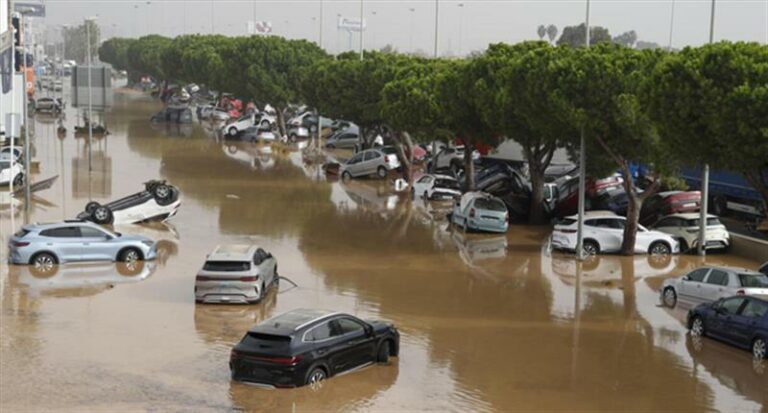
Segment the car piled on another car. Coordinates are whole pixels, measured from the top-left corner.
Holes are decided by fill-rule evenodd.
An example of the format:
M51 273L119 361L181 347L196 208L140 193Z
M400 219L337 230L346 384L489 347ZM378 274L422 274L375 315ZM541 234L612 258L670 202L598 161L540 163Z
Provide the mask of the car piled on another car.
M92 201L87 204L84 211L78 214L77 218L83 220L89 220L99 224L124 224L167 220L176 215L181 204L179 190L174 186L168 184L164 181L153 180L145 183L145 189L132 195L104 204Z
M415 181L411 190L411 194L413 198L420 196L425 200L444 199L451 199L461 197L460 185L458 181L453 177L447 175L427 174L422 176Z

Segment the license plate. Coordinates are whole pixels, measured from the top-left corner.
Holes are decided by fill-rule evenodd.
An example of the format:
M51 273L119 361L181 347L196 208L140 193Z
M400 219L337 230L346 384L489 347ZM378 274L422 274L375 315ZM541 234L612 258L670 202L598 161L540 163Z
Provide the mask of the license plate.
M697 204L693 203L684 203L682 206L685 208L693 207Z

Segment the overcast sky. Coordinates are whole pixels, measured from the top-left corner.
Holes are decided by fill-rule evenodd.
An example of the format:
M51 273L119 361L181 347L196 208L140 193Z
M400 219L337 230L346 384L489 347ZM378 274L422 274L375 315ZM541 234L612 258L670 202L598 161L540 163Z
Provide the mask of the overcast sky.
M319 30L320 1L202 0L195 1L173 0L132 1L116 0L47 0L47 24L52 26L80 22L86 16L98 15L103 37L120 36L132 37L152 33L174 36L183 33L211 33L211 22L215 32L230 35L246 35L247 21L268 21L272 23L274 34L294 38L306 38L317 42ZM555 24L561 32L564 26L578 24L585 20L585 0L563 1L465 0L459 1L439 0L439 48L441 55L449 51L456 53L482 49L492 42L515 42L538 38L536 30L539 24ZM384 1L363 0L363 14L367 24L364 40L366 48L379 48L391 43L400 51L418 50L433 51L435 24L435 0L396 0ZM613 36L629 30L636 30L639 40L655 42L665 46L669 40L671 15L673 0L591 0L591 24L607 27ZM715 39L744 40L768 43L768 0L717 0L715 28ZM708 40L711 0L674 0L674 16L673 47L702 44ZM323 47L332 52L348 49L349 33L337 29L338 16L357 18L360 14L360 0L323 0ZM355 33L352 38L353 49L359 47L359 36Z

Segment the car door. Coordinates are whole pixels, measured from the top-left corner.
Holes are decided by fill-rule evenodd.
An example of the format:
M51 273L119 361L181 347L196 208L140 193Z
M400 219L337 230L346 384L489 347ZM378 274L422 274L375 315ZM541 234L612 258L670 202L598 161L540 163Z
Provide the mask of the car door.
M377 152L373 151L363 151L363 159L361 168L363 172L363 174L368 175L375 173L377 165L376 164Z
M363 175L362 170L362 165L361 165L363 161L364 153L358 153L348 160L345 166L347 171L353 176L357 177Z
M312 342L314 352L318 361L326 363L331 370L333 374L346 370L349 366L349 356L342 337L337 323L334 319L325 321L307 331L304 335L304 341Z
M704 300L709 302L716 301L721 298L724 298L730 296L727 286L728 285L729 275L727 272L714 268L710 272L704 283L702 285L702 293Z
M620 250L623 238L624 226L623 220L615 218L602 218L597 220L597 226L599 229L601 239L599 240L602 252L614 252Z
M737 315L746 302L746 298L742 297L733 297L722 300L714 308L714 313L706 326L708 333L719 338L733 342L734 336L731 325L735 315Z
M50 250L56 254L60 260L71 261L82 261L82 247L80 239L80 232L78 226L63 227L53 228L41 231L40 235L47 238L45 248Z
M343 317L336 320L341 331L350 360L350 368L356 367L374 361L376 345L374 334L369 334L370 328L365 326L361 321L347 317Z
M751 340L762 319L768 312L768 304L756 299L751 298L747 298L746 303L737 314L733 315L727 333L732 341L739 346L747 348L751 345Z
M707 301L704 295L702 288L703 283L710 271L710 268L705 267L694 270L681 279L679 286L678 296L681 297L698 302Z
M113 238L103 231L99 229L88 226L79 227L80 233L80 240L82 247L81 253L83 260L93 261L106 260L115 260L118 252L116 246L109 241Z

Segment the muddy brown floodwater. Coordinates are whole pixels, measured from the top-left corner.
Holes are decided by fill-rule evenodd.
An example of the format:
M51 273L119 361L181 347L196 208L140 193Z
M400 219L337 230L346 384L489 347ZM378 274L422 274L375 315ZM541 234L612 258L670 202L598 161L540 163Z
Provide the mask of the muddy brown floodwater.
M673 311L659 306L657 288L665 277L680 275L703 262L693 256L659 258L602 256L586 263L580 277L572 257L547 251L547 227L512 226L505 237L449 231L442 219L446 206L406 200L375 181L327 182L316 166L304 164L299 151L268 155L257 145L215 141L199 125L180 127L150 126L148 118L160 105L137 93L119 93L107 121L113 134L93 142L93 174L87 174L87 142L70 134L59 140L50 119L37 118L35 154L41 165L37 180L59 173L55 187L36 195L27 218L18 204L2 204L0 363L0 409L4 412L45 411L440 411L580 410L585 411L737 411L768 412L768 366L753 363L750 354L707 339L694 341L685 333L685 304ZM320 389L266 390L229 381L228 352L250 326L270 316L301 307L320 307L394 321L401 331L401 356L387 366L375 366L327 381ZM168 225L120 227L120 232L141 233L161 242L161 258L130 271L113 264L67 265L47 277L36 276L25 267L7 266L7 236L26 221L48 221L74 217L90 198L103 202L140 190L142 181L161 177L180 187L183 195L181 213ZM207 253L219 243L250 239L276 255L281 273L299 285L294 289L286 282L259 305L233 306L194 305L193 280ZM723 255L711 255L705 261L755 268L757 263ZM67 124L71 132L76 113L69 111Z

